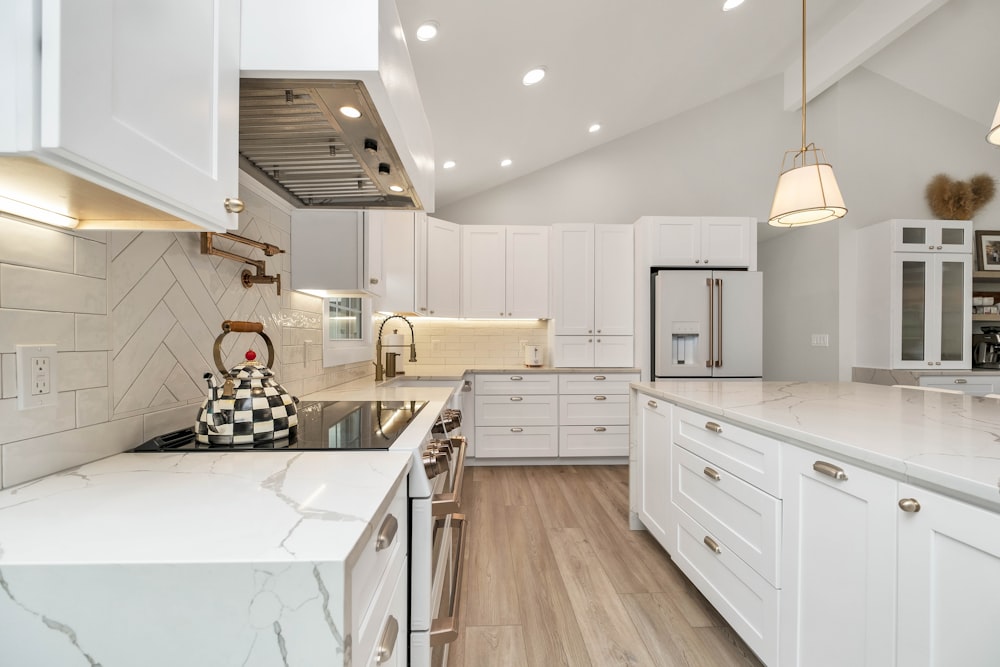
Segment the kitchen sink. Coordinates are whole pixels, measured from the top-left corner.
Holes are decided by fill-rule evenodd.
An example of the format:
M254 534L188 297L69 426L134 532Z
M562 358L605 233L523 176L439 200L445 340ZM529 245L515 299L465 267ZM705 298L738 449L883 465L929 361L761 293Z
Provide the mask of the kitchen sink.
M464 381L463 378L442 378L411 376L398 376L385 381L383 386L390 387L450 387L460 391Z

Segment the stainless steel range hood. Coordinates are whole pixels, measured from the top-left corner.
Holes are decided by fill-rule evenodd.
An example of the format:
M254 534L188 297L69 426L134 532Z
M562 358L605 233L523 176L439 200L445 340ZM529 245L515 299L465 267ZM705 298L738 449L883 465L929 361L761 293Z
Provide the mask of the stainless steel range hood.
M394 0L323 0L287 0L279 4L270 0L241 0L240 168L299 208L385 208L434 210L434 160L431 136ZM340 110L348 106L362 112L359 118L345 117Z
M295 206L305 208L377 208L422 209L423 205L403 167L400 158L362 81L241 79L239 148L241 169L249 173ZM350 117L341 112L344 107L360 112L360 117Z

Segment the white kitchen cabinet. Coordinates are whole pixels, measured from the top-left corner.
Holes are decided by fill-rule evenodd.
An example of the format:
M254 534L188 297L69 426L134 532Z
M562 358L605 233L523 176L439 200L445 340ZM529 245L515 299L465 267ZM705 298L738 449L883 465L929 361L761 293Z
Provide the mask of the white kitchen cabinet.
M537 226L469 225L461 227L462 237L461 265L462 269L462 316L469 318L548 318L548 228Z
M909 667L960 665L996 665L1000 655L1000 636L996 629L996 621L1000 616L1000 514L983 509L937 493L900 483L897 498L916 500L920 511L908 512L898 510L898 607L897 665Z
M552 286L554 323L550 345L553 352L553 365L557 367L629 367L633 366L634 276L633 228L629 225L602 225L568 224L552 226Z
M628 386L631 381L638 381L638 374L617 373L613 374L561 374L559 380L559 457L604 457L609 456L624 457L629 455L628 432L629 406Z
M296 290L379 295L385 292L382 273L382 244L383 212L367 212L348 210L296 210L291 215L291 287Z
M238 227L236 207L225 202L238 197L238 124L240 3L236 0L208 3L192 0L164 3L147 0L119 3L108 0L18 0L2 3L0 23L13 33L6 40L14 66L0 68L0 82L13 102L0 112L0 152L15 156L0 161L4 195L80 217L82 227L170 228L221 231Z
M893 665L895 660L896 558L897 485L894 480L830 457L785 444L782 449L784 515L782 522L780 664L840 667L847 665ZM900 590L914 584L910 580L900 579ZM917 664L905 661L901 665Z
M650 266L667 267L748 268L756 271L756 220L752 218L736 217L647 217L639 219L649 226L648 233L651 244L648 249Z
M671 439L671 404L660 399L637 393L635 409L636 422L633 437L636 443L635 464L637 468L634 481L637 487L633 495L634 509L640 521L668 553L673 554L676 548L676 536L671 528L670 469Z
M858 230L857 347L857 365L876 368L966 370L971 368L972 251L962 253L928 252L894 252L899 221L889 220Z
M971 253L973 249L973 221L949 220L907 220L897 219L891 221L893 236L893 250L900 252L940 252Z
M417 312L424 315L440 317L459 317L461 313L460 286L461 276L461 228L456 224L417 213L416 224L416 266L415 275Z
M982 396L992 393L1000 393L1000 375L994 375L979 373L972 373L965 375L923 375L918 378L919 386L958 390L974 396Z
M416 228L415 215L425 216L422 212L381 210L381 282L382 291L376 302L375 309L382 312L405 313L415 312L415 290ZM370 274L377 275L374 269Z

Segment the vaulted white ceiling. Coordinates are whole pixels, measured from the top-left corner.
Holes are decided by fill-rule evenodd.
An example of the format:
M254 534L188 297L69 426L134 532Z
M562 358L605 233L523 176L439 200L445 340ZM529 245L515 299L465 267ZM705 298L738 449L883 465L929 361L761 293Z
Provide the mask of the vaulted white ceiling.
M722 0L504 0L400 0L398 7L435 143L438 208L532 172L788 70L791 90L798 90L798 59L801 47L801 3L797 0L748 0L733 12L721 12ZM808 0L808 14L809 52L810 97L861 64L979 122L989 123L1000 95L1000 41L994 36L1000 23L1000 0ZM439 23L439 36L423 43L414 38L417 26L428 19ZM546 79L532 88L521 85L523 73L535 66L547 67ZM457 162L455 169L442 169L445 159ZM602 124L599 133L587 132L592 123ZM503 158L512 159L512 166L500 167Z

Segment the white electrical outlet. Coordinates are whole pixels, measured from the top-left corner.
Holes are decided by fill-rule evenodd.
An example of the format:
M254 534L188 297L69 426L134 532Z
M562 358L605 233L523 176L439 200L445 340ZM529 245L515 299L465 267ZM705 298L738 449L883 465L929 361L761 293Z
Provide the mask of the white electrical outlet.
M18 410L58 405L57 369L57 346L53 344L40 344L36 345L16 345L17 386Z
M441 341L438 339L432 339L431 344L431 351L433 354L437 354L441 352Z
M811 341L811 346L824 347L829 347L829 334L812 334Z

